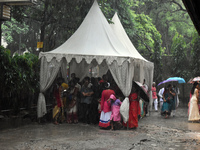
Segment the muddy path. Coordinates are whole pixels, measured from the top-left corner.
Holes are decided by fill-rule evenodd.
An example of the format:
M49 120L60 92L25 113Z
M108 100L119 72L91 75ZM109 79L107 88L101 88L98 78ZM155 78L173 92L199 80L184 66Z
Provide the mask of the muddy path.
M139 127L134 130L129 130L125 129L112 131L99 129L98 125L91 125L79 123L80 124L68 124L64 123L59 125L55 125L51 123L40 125L36 123L14 129L9 129L0 131L0 150L66 150L106 150L110 149L121 150L123 149L128 150L166 150L181 150L185 149L190 150L200 149L200 123L191 123L187 121L187 111L184 107L177 110L177 116L167 119L160 116L159 112L151 112L150 115L144 118L139 121Z

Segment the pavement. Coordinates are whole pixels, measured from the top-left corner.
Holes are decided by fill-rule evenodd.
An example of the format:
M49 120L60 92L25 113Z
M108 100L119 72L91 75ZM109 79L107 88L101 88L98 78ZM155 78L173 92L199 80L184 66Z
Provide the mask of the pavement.
M185 150L196 150L200 149L200 123L194 123L188 122L187 112L187 108L178 108L176 116L165 119L160 115L160 112L151 111L149 116L142 118L139 122L139 127L134 130L120 129L122 130L103 130L98 127L98 125L90 125L81 123L75 124L68 124L64 123L59 125L55 125L52 123L47 123L42 125L37 123L33 123L29 125L24 126L13 129L7 129L0 131L0 150L111 150L109 149L118 150Z

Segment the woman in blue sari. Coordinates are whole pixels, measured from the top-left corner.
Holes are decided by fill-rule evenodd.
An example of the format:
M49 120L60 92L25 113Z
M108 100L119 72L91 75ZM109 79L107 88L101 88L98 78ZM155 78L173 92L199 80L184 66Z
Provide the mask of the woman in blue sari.
M171 110L174 99L175 94L172 90L172 85L170 84L166 87L168 88L165 88L163 95L163 101L164 99L163 105L161 111L161 115L165 116L165 118L168 118L170 116L171 112Z

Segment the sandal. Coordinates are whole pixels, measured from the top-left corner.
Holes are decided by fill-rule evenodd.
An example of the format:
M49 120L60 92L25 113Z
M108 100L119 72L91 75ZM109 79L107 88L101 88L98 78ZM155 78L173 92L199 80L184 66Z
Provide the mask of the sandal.
M56 125L60 125L59 124L57 121L53 123Z

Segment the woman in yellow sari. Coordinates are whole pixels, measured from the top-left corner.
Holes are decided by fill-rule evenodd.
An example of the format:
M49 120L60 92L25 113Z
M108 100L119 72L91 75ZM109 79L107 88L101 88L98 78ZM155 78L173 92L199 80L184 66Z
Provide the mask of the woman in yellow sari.
M62 78L58 78L57 81L57 83L54 87L54 91L53 89L54 93L54 97L56 105L54 107L53 112L53 116L54 124L55 124L57 125L59 121L58 122L60 115L61 117L61 109L63 106L62 97L63 87L61 85L63 81L63 80Z

